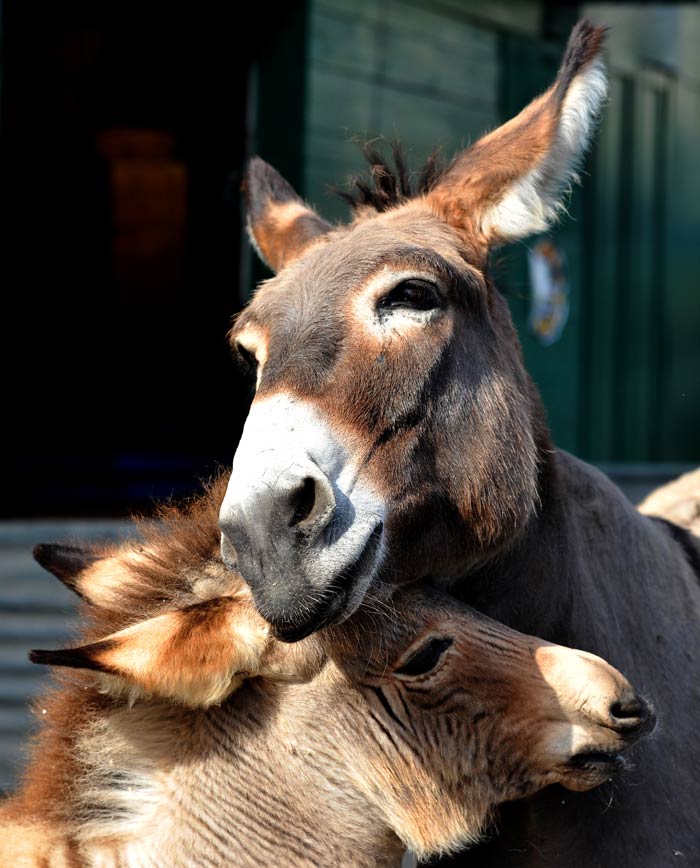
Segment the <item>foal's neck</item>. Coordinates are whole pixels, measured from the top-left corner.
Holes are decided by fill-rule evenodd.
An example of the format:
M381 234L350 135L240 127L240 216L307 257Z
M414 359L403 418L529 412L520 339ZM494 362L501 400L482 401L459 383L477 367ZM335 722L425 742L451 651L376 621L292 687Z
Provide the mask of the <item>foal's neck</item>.
M134 795L131 829L124 827L119 865L176 866L207 864L246 866L272 865L305 866L343 865L352 868L373 868L399 864L402 848L377 811L350 782L336 751L339 737L347 740L352 734L329 715L329 709L315 707L305 685L283 687L279 694L251 683L224 706L203 712L177 712L168 720L161 720L154 728L171 741L158 745L155 756L149 740L139 740L149 727L134 717L135 728L127 737L132 751L150 754L143 762L130 757L129 764L153 768L151 780L141 769L142 793ZM127 713L112 728L123 732ZM130 769L116 776L135 782ZM170 750L173 754L168 769L161 766Z

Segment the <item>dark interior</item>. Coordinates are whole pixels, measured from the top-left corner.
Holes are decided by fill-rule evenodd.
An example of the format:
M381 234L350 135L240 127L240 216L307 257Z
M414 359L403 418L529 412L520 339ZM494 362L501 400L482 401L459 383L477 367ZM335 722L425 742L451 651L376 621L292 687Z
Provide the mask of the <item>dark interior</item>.
M5 227L1 278L6 302L4 376L6 393L5 438L9 485L2 500L3 516L120 515L133 511L148 512L155 500L189 493L218 467L229 465L251 395L233 363L225 336L247 286L241 286L240 172L245 159L250 64L264 56L271 32L286 26L283 2L240 16L234 4L196 6L127 2L25 2L5 5L3 25L2 118L2 198Z

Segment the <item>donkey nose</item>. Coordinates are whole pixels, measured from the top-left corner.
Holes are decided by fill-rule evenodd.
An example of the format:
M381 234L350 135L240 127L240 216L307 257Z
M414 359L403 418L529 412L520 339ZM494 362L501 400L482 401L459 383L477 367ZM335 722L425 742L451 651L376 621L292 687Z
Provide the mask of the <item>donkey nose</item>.
M301 458L290 464L288 459L269 463L258 479L239 486L233 478L223 504L220 523L224 537L236 548L245 543L241 537L252 537L253 544L266 542L276 548L284 545L288 537L290 543L301 534L307 542L321 533L331 521L336 509L336 501L331 482L313 462ZM267 541L254 539L263 528Z
M611 728L623 736L630 738L640 736L653 730L655 723L655 716L648 704L631 690L627 690L610 705L609 712L611 724Z

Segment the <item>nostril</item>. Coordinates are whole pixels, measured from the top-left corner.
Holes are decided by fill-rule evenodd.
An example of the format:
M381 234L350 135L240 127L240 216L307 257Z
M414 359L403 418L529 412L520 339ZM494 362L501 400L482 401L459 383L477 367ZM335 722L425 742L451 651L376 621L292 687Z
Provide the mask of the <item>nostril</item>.
M638 719L639 717L644 715L644 707L637 697L624 700L619 700L612 704L610 708L610 713L613 718L620 720L632 718Z
M615 729L620 732L631 734L645 729L649 726L653 726L653 716L647 704L636 695L632 694L621 698L611 704L609 711Z
M314 508L316 497L315 490L316 488L314 479L310 477L305 477L300 487L294 494L292 498L292 504L293 512L289 523L289 527L293 527L305 521L311 514Z

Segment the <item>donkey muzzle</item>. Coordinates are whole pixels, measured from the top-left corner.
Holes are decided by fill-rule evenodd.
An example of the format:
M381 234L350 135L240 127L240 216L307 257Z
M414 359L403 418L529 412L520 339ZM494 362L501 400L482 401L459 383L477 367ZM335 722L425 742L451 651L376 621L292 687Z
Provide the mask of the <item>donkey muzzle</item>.
M562 723L553 725L548 743L551 748L568 755L566 766L568 770L561 782L570 789L583 790L596 786L624 765L623 753L643 736L652 731L655 725L655 716L647 702L637 694L624 676L605 661L595 655L543 643L535 652L536 661L545 680L553 691L558 708L554 718L558 717Z
M234 459L230 482L220 511L221 551L225 565L238 570L251 589L259 612L274 627L280 639L295 641L327 624L341 621L356 609L370 585L380 560L383 522L383 506L369 486L361 481L347 453L318 412L305 402L280 394L254 402Z

